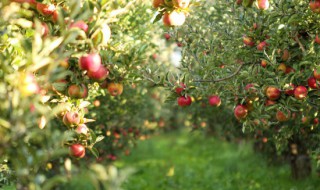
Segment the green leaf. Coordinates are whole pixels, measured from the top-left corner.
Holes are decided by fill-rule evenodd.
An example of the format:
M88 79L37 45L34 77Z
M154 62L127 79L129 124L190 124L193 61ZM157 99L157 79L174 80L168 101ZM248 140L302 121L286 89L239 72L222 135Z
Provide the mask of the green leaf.
M93 147L90 149L90 150L95 157L98 158L99 157L99 153L97 149Z
M159 19L160 21L163 15L160 13L155 17L155 18L152 23L156 23L157 21L158 23Z

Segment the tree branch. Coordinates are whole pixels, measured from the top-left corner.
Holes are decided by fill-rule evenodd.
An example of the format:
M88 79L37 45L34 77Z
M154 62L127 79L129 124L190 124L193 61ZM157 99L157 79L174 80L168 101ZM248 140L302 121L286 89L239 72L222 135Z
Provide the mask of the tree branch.
M230 79L231 78L238 74L242 68L244 64L241 64L234 73L226 77L218 79L212 80L197 80L193 82L219 82Z
M306 51L303 45L299 39L297 34L296 36L295 34L295 38L294 38L297 43L299 44L300 48L304 54Z

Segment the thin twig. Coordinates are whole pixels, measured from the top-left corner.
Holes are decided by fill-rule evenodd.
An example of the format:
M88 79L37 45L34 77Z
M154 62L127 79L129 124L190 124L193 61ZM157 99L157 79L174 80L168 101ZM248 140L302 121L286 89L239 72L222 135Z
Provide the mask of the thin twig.
M295 41L299 44L300 48L301 49L304 54L306 51L303 45L299 39L297 34L296 36L295 34Z
M226 77L218 79L212 80L197 80L193 82L219 82L230 79L231 78L238 74L242 68L244 64L241 64L236 71L232 74Z

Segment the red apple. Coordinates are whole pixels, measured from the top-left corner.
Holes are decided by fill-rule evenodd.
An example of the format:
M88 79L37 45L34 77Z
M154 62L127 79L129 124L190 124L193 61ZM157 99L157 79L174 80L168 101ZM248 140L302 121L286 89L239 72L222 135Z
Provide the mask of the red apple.
M243 40L244 44L250 47L253 47L255 43L251 37L243 36Z
M75 125L78 125L80 122L80 117L78 113L76 112L68 112L64 115L63 120L63 122L66 126L71 127Z
M278 88L270 86L270 88L269 86L266 90L266 96L267 96L269 100L276 100L280 98L281 92Z
M97 71L93 72L92 71L88 71L87 76L88 74L88 77L96 81L102 81L106 79L109 73L109 70L105 67L102 65L100 65L100 67Z
M173 3L175 7L184 9L188 7L190 2L190 0L173 0Z
M242 3L242 0L236 0L236 4L239 5L243 4Z
M262 60L261 62L261 66L264 68L266 68L267 64L267 61L266 60Z
M269 0L257 0L257 8L261 10L265 10L269 8Z
M319 40L318 34L317 34L314 41L316 42L314 43L320 44L320 38ZM320 10L320 9L319 8L319 10Z
M186 17L186 15L182 12L172 11L174 12L168 13L169 12L164 13L163 18L163 22L165 26L180 26L184 24Z
M182 96L178 98L177 101L179 106L183 107L191 105L192 101L191 97L190 96L184 97L186 96Z
M295 85L291 83L290 84L286 84L286 85L285 88L286 86L285 94L290 96L294 95Z
M317 69L314 69L313 74L313 75L316 80L320 80L320 71L317 71Z
M283 53L281 58L283 61L287 61L288 60L290 56L290 52L286 49L282 51L284 52Z
M247 114L248 114L248 110L246 106L242 105L237 105L234 110L234 114L235 116L238 120L246 118Z
M289 110L287 114L285 114L285 113L281 111L277 111L276 115L276 119L280 122L284 122L289 120L290 118L290 116L291 114Z
M257 90L254 85L253 83L250 83L246 85L244 89L248 92L250 93L254 93L258 91Z
M45 16L49 16L53 14L56 9L55 5L51 4L47 4L37 3L36 8L39 13Z
M285 74L288 74L292 72L293 74L295 71L295 69L291 68L293 67L287 66L285 72Z
M311 10L312 11L316 13L320 13L320 0L311 0L309 4L309 6Z
M69 97L78 99L85 98L88 96L88 89L84 84L78 85L75 84L70 86L69 85L68 92Z
M268 46L268 44L264 41L260 42L257 46L257 50L259 51L263 51L266 46Z
M83 145L79 144L74 144L70 146L69 149L70 155L77 158L83 158L85 155L85 147Z
M123 85L120 83L109 83L107 89L111 96L117 96L122 94L123 90Z
M318 125L319 123L319 119L318 118L314 118L313 123L314 125Z
M99 70L101 66L101 58L99 54L97 53L92 53L85 55L80 58L79 61L79 67L84 70L90 71L91 72L95 72Z
M161 7L159 6L164 5L164 0L153 0L153 7L156 8Z
M89 131L88 127L84 124L82 124L78 125L78 126L75 131L77 132L75 133L87 135Z
M318 89L319 87L318 83L317 85L317 81L314 77L310 77L308 80L308 86L313 89Z
M295 98L299 100L302 100L306 98L308 93L308 89L304 86L299 86L295 88L294 93Z
M171 38L170 34L166 33L165 32L164 36L166 40L169 40Z
M176 87L175 92L179 95L183 95L181 93L185 90L186 86L184 83L180 82L180 83L179 87Z
M215 95L211 96L209 98L209 103L211 106L218 107L221 105L221 100L219 96Z
M271 100L267 99L265 103L265 106L270 106L275 104L278 102Z
M78 20L80 21L75 22L71 24L70 24L69 28L78 28L84 31L85 32L87 32L89 27L88 26L83 20Z
M52 20L55 24L58 20L59 16L59 12L56 10L55 10L52 15Z

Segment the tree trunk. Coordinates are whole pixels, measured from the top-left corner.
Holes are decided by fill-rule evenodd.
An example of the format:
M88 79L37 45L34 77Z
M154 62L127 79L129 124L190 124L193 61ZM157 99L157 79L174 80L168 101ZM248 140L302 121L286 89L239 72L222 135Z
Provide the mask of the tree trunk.
M310 157L304 150L303 152L303 147L298 145L298 143L291 143L290 146L290 161L292 177L297 180L299 179L303 179L311 176L312 166Z

